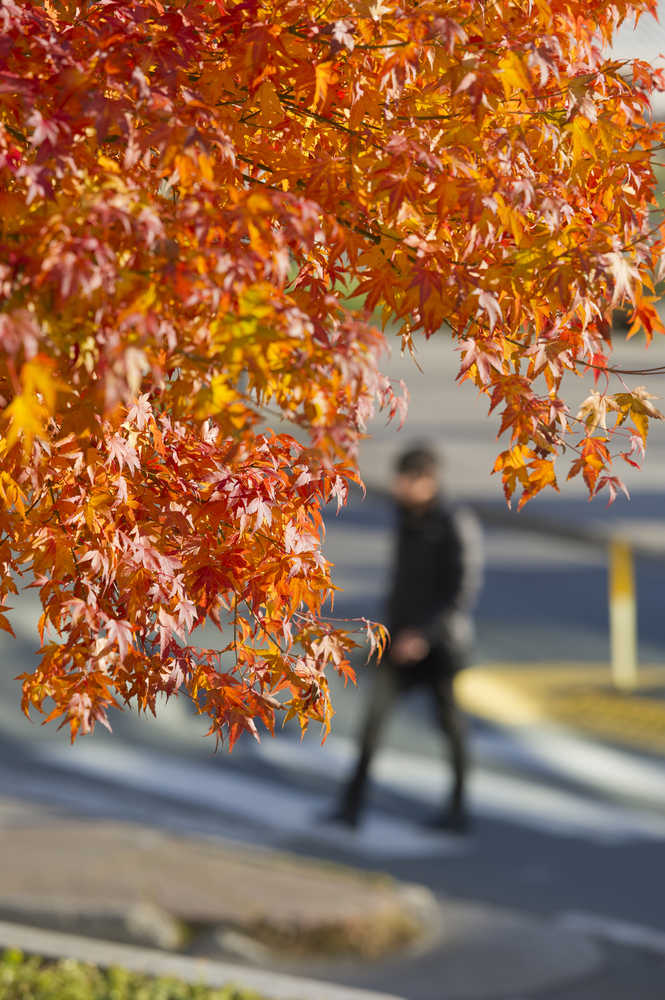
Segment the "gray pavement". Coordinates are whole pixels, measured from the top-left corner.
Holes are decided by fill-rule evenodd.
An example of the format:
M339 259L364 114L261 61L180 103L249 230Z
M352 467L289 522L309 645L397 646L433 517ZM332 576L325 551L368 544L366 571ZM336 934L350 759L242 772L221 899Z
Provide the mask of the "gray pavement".
M210 848L217 842L284 849L301 857L325 858L393 875L430 888L439 902L442 917L423 947L376 962L326 961L271 964L281 972L387 992L413 1000L455 1000L464 997L511 1000L516 997L566 996L567 984L603 982L626 950L640 973L663 955L662 891L654 878L665 838L665 816L614 807L598 798L547 788L540 782L484 775L484 795L503 790L504 799L494 811L478 801L475 832L465 839L430 834L421 827L441 793L441 770L430 760L387 751L381 756L368 823L355 834L320 821L334 782L345 772L348 761L341 738L316 756L314 745L283 747L284 740L267 743L267 757L188 761L167 751L125 746L106 758L87 751L68 767L52 747L30 760L15 753L10 766L0 767L0 787L14 796L0 813L0 825L19 833L28 848L40 828L54 830L77 814L87 821L91 849L96 823L108 833L110 819L138 824L137 839L145 847L149 829L167 829L181 838L204 837ZM14 867L19 861L9 838L0 834L3 858ZM659 996L660 981L653 981L653 991L639 994L647 998ZM586 998L601 996L590 985ZM44 874L45 891L55 875ZM86 876L81 856L78 877ZM51 806L46 817L41 811L45 802ZM299 753L310 763L299 767ZM260 879L254 890L261 899ZM28 803L39 803L39 814Z

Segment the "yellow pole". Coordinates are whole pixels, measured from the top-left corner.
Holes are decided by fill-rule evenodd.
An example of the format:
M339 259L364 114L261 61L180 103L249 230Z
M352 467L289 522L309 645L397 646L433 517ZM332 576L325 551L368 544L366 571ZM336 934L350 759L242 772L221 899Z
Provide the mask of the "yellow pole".
M613 683L617 688L629 690L635 687L637 680L637 613L632 549L627 542L616 539L609 544L609 578L608 582L611 664Z

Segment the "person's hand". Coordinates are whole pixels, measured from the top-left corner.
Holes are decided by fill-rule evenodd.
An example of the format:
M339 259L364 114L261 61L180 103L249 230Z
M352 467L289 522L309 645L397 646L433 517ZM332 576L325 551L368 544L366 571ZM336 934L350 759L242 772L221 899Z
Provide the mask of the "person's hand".
M430 648L428 641L422 633L413 629L408 629L398 633L391 646L390 657L397 665L410 665L419 662L425 658L429 652Z

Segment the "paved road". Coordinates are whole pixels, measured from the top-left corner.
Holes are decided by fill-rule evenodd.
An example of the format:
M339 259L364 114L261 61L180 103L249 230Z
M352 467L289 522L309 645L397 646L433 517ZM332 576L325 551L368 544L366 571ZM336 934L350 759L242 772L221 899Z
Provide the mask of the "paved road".
M546 765L536 752L502 732L476 731L477 765L471 789L476 827L469 837L460 839L427 831L425 821L441 800L445 784L431 729L418 722L422 734L417 754L394 748L409 734L406 717L377 763L374 791L366 824L355 834L320 821L353 756L353 742L340 733L322 749L313 737L301 745L291 733L255 746L242 745L233 756L211 755L193 733L193 721L174 703L165 720L134 731L126 718L124 738L83 741L74 750L50 740L28 746L6 741L2 748L0 795L40 802L81 815L109 817L273 847L389 872L408 881L429 885L441 898L454 897L528 913L554 927L565 926L601 942L606 965L587 983L545 994L563 1000L594 1000L599 997L660 999L663 979L655 974L665 955L665 919L660 872L665 835L665 796L653 808L618 799L589 773L582 778L566 771L565 758L571 744L559 742L564 767L552 760ZM440 985L446 968L436 968L436 949L429 955L367 968L309 968L308 973L397 993L413 1000L454 1000ZM621 755L625 783L655 781L661 772L649 760ZM598 771L597 747L574 746L578 761ZM616 991L625 972L624 992ZM641 982L639 994L627 988Z
M212 753L184 702L170 701L157 722L118 715L113 737L104 732L71 748L52 728L34 730L21 721L6 697L0 705L0 795L36 801L83 815L110 817L274 847L390 872L404 880L429 885L444 901L447 896L518 910L600 941L606 964L590 980L545 993L505 995L505 1000L581 1000L660 999L665 948L665 910L660 872L665 836L665 792L660 761L578 741L554 732L510 732L479 724L472 726L476 763L472 786L475 832L462 840L428 832L423 824L441 800L446 787L437 736L425 706L415 698L395 717L377 764L374 791L366 825L354 834L320 821L353 759L353 736L370 675L364 673L359 692L336 691L339 712L334 735L322 749L314 732L301 745L292 730L256 745L245 741L232 756ZM440 986L446 968L437 967L435 951L397 964L355 969L317 967L308 973L393 992L413 1000L454 1000Z

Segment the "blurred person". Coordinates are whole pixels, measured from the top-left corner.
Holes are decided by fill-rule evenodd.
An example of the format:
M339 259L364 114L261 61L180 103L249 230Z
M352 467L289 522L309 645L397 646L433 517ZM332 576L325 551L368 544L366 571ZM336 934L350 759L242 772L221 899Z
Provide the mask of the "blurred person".
M449 800L432 825L460 834L470 827L466 801L467 750L464 723L455 701L453 679L467 662L472 636L471 607L479 588L482 565L479 529L474 517L464 510L453 512L439 496L437 456L429 447L419 445L404 452L397 460L392 490L397 508L397 537L386 611L391 641L386 661L378 668L360 739L357 764L332 818L353 827L359 825L365 801L370 765L379 741L381 729L397 698L416 687L429 690L435 706L438 722L450 752L453 781Z

